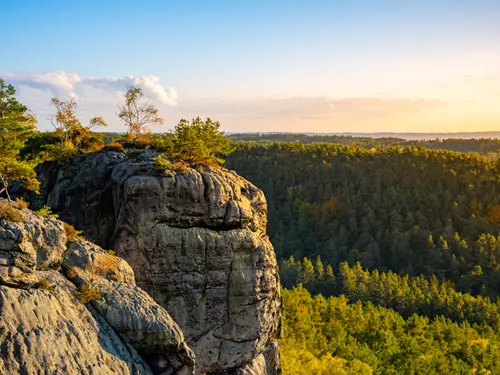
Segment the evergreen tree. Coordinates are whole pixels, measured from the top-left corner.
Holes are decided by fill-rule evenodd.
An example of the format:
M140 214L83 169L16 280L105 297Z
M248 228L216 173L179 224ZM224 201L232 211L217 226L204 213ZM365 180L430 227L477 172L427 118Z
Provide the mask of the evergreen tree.
M5 193L10 203L11 202L8 190L9 185L9 181L14 180L22 181L27 189L37 191L39 184L33 169L33 164L20 159L20 151L28 138L34 133L36 122L34 116L30 115L26 106L18 102L15 96L16 90L12 85L6 84L4 80L0 79L0 184L0 194Z

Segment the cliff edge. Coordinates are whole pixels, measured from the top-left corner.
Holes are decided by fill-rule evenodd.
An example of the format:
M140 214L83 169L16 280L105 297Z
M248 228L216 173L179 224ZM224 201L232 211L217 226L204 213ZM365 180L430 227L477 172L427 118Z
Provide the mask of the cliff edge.
M160 168L155 163L156 152L147 150L127 152L106 152L82 155L63 165L47 164L38 169L42 193L37 204L48 204L63 219L82 231L85 236L105 248L112 249L134 269L136 283L166 309L181 328L188 346L196 353L196 373L258 375L276 374L280 372L279 353L276 339L281 333L281 300L278 270L274 251L266 233L267 207L263 192L234 172L202 166L195 168L176 168L169 164Z

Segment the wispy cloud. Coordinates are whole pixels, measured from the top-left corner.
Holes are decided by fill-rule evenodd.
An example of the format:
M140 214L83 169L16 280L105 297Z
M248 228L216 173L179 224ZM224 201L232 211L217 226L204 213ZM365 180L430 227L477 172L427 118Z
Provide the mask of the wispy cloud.
M462 76L464 77L463 78L468 80L472 80L482 82L488 83L493 82L500 80L500 75L496 74L467 74Z
M9 73L2 73L2 75L8 82L20 87L24 86L48 92L59 97L76 99L81 97L86 88L93 88L108 94L113 94L125 92L128 86L132 85L142 88L145 94L165 105L172 106L177 105L178 96L176 90L162 85L159 78L151 75L145 76L105 77L81 77L76 73L61 71L56 72L38 73L27 73L23 72Z
M410 113L414 114L422 112L428 109L446 104L441 100L425 98L389 98L367 97L340 98L336 99L325 97L291 97L287 98L271 97L250 98L227 100L215 98L210 100L196 101L189 101L183 108L187 110L200 110L205 113L210 111L215 114L236 115L251 118L293 117L300 118L320 118L327 116L339 115L357 117L385 117L399 114Z

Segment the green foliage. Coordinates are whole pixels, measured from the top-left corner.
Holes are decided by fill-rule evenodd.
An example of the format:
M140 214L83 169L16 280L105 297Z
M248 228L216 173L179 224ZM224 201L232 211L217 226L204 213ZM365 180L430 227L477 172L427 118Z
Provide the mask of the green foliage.
M6 84L4 80L0 79L0 194L5 192L10 202L10 198L8 191L9 181L14 180L23 182L25 188L38 192L39 184L33 169L35 164L20 159L20 151L29 137L35 132L36 119L28 113L28 108L18 102L15 96L16 91L12 85Z
M291 290L283 289L284 319L285 338L280 341L284 375L299 374L440 374L500 373L500 354L499 340L496 331L485 325L471 325L467 322L459 324L442 317L431 319L418 315L412 315L406 320L394 310L376 306L369 302L350 303L346 297L331 297L327 299L320 295L312 297L303 287L299 286ZM336 363L344 365L339 369L335 367Z
M379 147L395 146L402 147L414 146L431 149L441 149L459 152L476 153L497 160L500 153L500 139L494 138L468 139L458 139L454 138L426 140L406 140L401 138L389 137L376 138L370 137L358 137L342 135L314 135L294 133L272 133L268 134L250 133L243 133L241 134L233 134L228 137L236 141L248 141L271 144L274 142L298 142L306 144L317 143L332 143L340 145L362 147L368 149Z
M150 126L158 124L163 124L163 120L159 115L158 109L150 103L150 99L145 97L141 88L130 86L125 95L125 104L119 108L118 117L124 122L128 129L127 137L132 141L134 140L149 139L151 136L151 131Z
M56 218L58 217L58 215L53 213L51 207L44 205L43 207L38 210L32 212L35 214L42 217L46 217L50 216Z
M312 259L318 255L336 271L343 260L353 265L357 262L370 269L392 270L401 274L435 276L440 280L452 279L459 291L493 297L497 297L500 280L500 168L498 163L477 155L410 147L367 148L323 143L310 144L294 143L259 144L251 143L239 143L236 151L227 158L227 166L263 189L268 201L269 215L268 230L279 259L287 259L292 255L299 260L305 256ZM479 276L474 270L479 265L483 273Z
M168 170L172 170L172 164L161 155L159 155L155 158L154 163L155 167L158 171L163 172Z
M219 130L220 126L219 122L214 122L208 118L204 121L198 117L189 122L186 120L182 119L173 131L164 135L162 142L158 142L157 147L163 149L169 157L192 164L204 163L213 166L215 166L224 162L219 156L230 154L233 150L231 142L227 137L225 137L223 132Z
M92 152L99 150L103 144L102 136L94 132L94 128L108 126L101 117L95 117L91 119L87 125L83 125L76 116L75 112L77 108L77 104L74 100L64 101L58 98L53 98L52 103L56 110L56 114L53 120L55 131L36 134L31 137L22 151L22 154L25 159L32 160L39 162L49 160L64 160L83 153Z
M320 281L317 272L311 277L311 281L303 285L308 291L328 296L333 295L345 295L352 301L370 302L374 304L393 309L406 318L416 313L431 318L443 316L457 322L464 322L486 324L496 329L500 329L500 304L494 303L488 298L458 292L449 281L439 282L435 277L427 278L421 275L416 277L402 276L392 272L367 271L358 263L351 267L345 262L340 265L337 275L328 276ZM304 263L298 262L292 258L280 264L280 272L284 287L291 288L299 284L303 279Z

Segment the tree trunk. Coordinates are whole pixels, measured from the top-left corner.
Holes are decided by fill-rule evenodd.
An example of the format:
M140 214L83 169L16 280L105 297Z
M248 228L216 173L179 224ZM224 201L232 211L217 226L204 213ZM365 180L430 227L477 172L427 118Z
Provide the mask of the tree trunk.
M12 206L12 201L9 194L8 189L8 183L4 178L2 174L0 172L0 179L3 185L3 187L1 191L0 189L0 194L4 191L6 192L7 198L9 202L10 206Z

